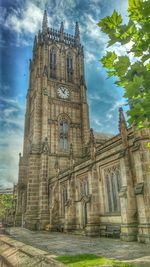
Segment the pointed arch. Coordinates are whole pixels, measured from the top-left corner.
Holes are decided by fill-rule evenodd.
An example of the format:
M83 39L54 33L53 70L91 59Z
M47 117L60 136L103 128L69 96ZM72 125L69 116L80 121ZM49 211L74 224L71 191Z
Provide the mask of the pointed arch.
M73 80L73 56L69 51L67 54L67 80L70 82L74 81Z
M122 184L121 179L119 164L116 164L116 165L108 167L104 169L104 175L106 191L107 198L106 199L106 208L107 212L111 212L116 213L120 212L120 204L119 193L121 189Z
M50 77L56 79L57 64L57 51L55 47L52 47L50 50L49 57L50 71Z
M68 115L66 114L61 114L58 116L58 120L59 136L59 148L62 150L68 150L69 148L69 139L68 141L69 133L69 129L70 119Z

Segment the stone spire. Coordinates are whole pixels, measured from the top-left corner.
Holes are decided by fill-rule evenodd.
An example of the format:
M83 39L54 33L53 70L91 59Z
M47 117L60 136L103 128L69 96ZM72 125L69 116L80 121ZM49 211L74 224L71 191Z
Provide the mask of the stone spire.
M91 127L90 131L90 135L89 146L91 159L95 159L96 147L95 139L93 130Z
M120 107L119 110L119 123L118 127L120 132L123 130L121 129L127 129L126 121L124 115L122 107Z
M47 11L45 10L44 12L42 26L42 32L45 33L47 32L48 24L47 15Z
M61 22L60 31L60 40L63 41L64 39L64 26L63 22Z
M120 107L119 110L119 127L118 127L120 132L123 143L124 148L127 148L128 146L128 135L127 126L123 111L122 107Z
M90 143L94 144L95 143L95 139L92 127L90 130Z
M79 26L78 22L76 22L75 31L75 38L76 44L79 44L80 42L80 33Z

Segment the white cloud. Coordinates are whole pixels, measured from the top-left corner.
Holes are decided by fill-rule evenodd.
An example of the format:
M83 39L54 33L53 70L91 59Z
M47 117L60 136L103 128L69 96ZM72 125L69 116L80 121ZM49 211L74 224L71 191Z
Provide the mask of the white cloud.
M18 155L20 150L22 149L22 145L23 137L18 133L14 131L15 132L10 131L8 135L4 134L0 134L1 139L0 144L1 149L0 158L1 165L0 168L0 185L5 186L3 187L12 186L14 185L12 184L17 182L18 174L18 165L19 159Z
M88 96L90 100L98 101L102 100L101 96L95 93L93 94L89 94Z
M110 113L106 114L106 116L108 119L108 120L112 119L113 115L112 117L112 114L108 114Z
M43 14L42 10L38 7L32 3L28 3L24 11L20 17L20 11L14 11L13 9L13 13L10 13L7 18L5 22L5 26L10 28L18 33L28 32L29 33L36 33L41 26L41 25Z
M121 99L117 101L116 101L112 107L109 111L110 112L115 111L120 107L125 105L126 103L125 99Z
M95 117L94 120L93 120L95 125L99 127L102 127L102 123L99 121L101 120Z
M126 105L125 99L122 98L122 99L116 101L113 105L108 111L106 115L106 120L108 121L112 121L113 118L116 113L117 115L119 107L122 107Z
M86 63L90 63L97 60L96 55L95 55L92 53L88 51L86 51L85 56Z
M9 186L13 186L13 182L17 182L18 172L18 160L19 162L18 155L20 150L22 150L23 138L24 111L20 104L20 100L16 98L12 98L0 97L1 107L1 112L0 123L1 125L0 140L0 185L1 185L5 187Z

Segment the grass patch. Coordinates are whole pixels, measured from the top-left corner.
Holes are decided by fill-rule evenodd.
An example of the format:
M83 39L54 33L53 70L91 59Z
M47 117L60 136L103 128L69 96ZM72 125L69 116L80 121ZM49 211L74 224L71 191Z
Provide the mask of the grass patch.
M94 254L81 254L77 255L67 255L55 257L57 258L55 259L71 267L87 267L99 265L100 266L107 265L117 267L132 267L133 265L123 262L117 261L110 259L106 259L108 258L98 256Z

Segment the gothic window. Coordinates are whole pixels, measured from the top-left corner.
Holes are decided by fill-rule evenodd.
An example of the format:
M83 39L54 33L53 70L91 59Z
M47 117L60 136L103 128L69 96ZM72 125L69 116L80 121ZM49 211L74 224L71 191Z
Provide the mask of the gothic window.
M60 148L63 150L67 150L68 148L68 121L66 119L62 119L59 123L59 140Z
M81 195L88 195L88 181L86 180L84 180L80 182L80 191Z
M62 214L66 213L65 212L65 205L68 199L68 195L67 188L65 187L63 187L62 192Z
M122 182L119 170L116 172L117 180L117 184L118 192L122 191L121 190L122 184Z
M72 82L73 80L73 59L71 55L69 53L67 56L67 78L69 82Z
M112 208L111 193L110 186L109 177L110 176L106 175L105 179L107 191L108 204L108 208L109 212L112 212Z
M52 78L56 78L56 51L53 47L50 51L50 77Z
M119 194L121 187L121 178L120 174L119 167L120 166L116 165L112 167L110 167L104 170L104 176L106 189L107 195L106 203L108 204L106 206L107 212L111 212L115 213L120 212L120 203Z

